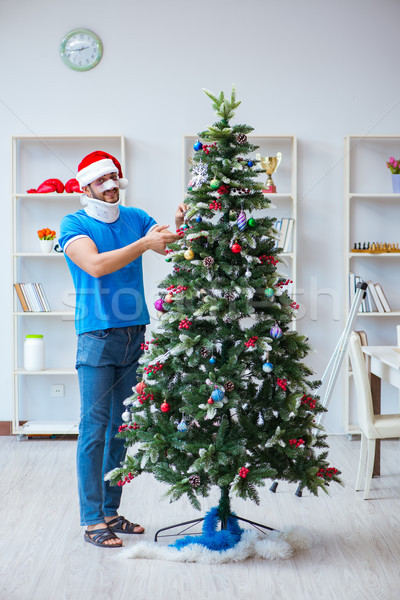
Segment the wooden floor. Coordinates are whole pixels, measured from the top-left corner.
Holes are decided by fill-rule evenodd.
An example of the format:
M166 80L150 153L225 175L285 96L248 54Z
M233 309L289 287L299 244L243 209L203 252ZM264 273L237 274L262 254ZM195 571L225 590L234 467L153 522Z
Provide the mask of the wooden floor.
M119 550L100 549L83 542L83 533L79 526L75 474L75 440L39 440L19 441L11 437L0 437L1 474L0 483L0 600L181 600L264 600L379 600L399 600L400 593L400 441L385 441L382 445L382 477L372 481L371 500L363 501L361 492L353 491L360 441L350 441L344 436L330 436L331 463L342 470L345 487L333 486L329 496L323 494L316 498L307 494L300 498L294 495L295 485L280 484L276 494L263 489L261 506L234 500L233 508L237 514L279 529L295 526L303 528L310 537L310 549L299 552L292 560L272 562L260 559L220 566L176 563L138 559L121 559ZM152 541L155 530L167 525L199 516L184 500L173 504L159 498L164 488L149 475L143 475L124 488L121 513L142 523L147 529L145 537L123 536L127 546L143 538ZM217 504L215 496L204 501L204 511Z

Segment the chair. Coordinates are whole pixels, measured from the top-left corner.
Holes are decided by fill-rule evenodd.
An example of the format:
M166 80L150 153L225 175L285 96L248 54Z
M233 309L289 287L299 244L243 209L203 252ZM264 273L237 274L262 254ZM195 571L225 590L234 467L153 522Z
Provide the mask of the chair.
M361 446L359 464L355 489L358 490L362 489L362 481L365 473L364 495L363 498L368 500L373 471L375 452L375 441L379 439L396 438L400 437L400 414L374 415L371 390L359 335L352 331L349 342L348 349L352 367L354 383L356 395L359 425L361 432Z

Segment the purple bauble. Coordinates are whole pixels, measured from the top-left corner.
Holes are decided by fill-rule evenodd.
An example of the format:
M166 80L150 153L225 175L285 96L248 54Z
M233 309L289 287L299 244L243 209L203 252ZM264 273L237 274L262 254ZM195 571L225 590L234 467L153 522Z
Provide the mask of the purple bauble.
M279 339L282 335L282 331L280 327L279 327L276 323L275 326L271 328L270 332L270 336L274 339Z
M164 301L161 299L157 299L154 303L154 305L157 311L163 311L163 307Z

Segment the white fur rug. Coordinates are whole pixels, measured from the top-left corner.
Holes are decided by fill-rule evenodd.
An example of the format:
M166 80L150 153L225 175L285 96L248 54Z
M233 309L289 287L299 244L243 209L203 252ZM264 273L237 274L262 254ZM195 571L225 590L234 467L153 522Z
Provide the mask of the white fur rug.
M158 543L140 542L127 548L120 553L121 558L137 558L165 560L179 562L218 563L238 562L251 558L263 558L269 560L281 560L291 558L295 550L304 549L308 547L305 535L298 530L292 529L285 532L271 532L267 536L254 530L245 530L239 542L235 547L222 551L212 551L199 544L191 544L179 550Z

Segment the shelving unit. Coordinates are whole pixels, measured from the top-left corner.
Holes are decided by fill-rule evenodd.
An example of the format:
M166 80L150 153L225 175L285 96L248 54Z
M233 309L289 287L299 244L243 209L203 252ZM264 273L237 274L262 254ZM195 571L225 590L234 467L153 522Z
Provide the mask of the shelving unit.
M81 209L79 193L68 193L28 194L25 190L38 187L43 181L53 178L59 179L64 183L75 176L78 163L86 154L101 149L118 158L124 172L125 160L125 141L123 136L17 136L12 138L11 150L12 178L12 282L41 282L52 310L46 313L24 312L12 285L13 303L12 322L13 344L13 435L69 435L78 433L79 413L79 392L77 376L75 368L76 340L74 325L74 290L72 280L63 254L53 251L47 255L40 252L37 230L47 227L55 230L58 236L61 219L64 215ZM41 371L28 371L23 368L23 347L25 335L39 333L44 335L46 351L46 368ZM65 397L51 397L51 385L64 384ZM121 192L121 203L124 204L124 192Z
M375 242L400 243L400 235L398 227L400 216L400 194L392 193L391 173L385 164L390 156L400 157L400 136L364 136L350 135L345 138L344 185L344 317L346 321L349 311L349 273L353 272L367 281L371 280L382 285L392 310L390 313L369 312L359 312L355 329L366 331L369 345L390 345L397 346L396 327L400 317L399 279L397 273L400 268L400 253L385 253L379 254L350 252L354 243ZM355 423L355 401L351 373L348 360L344 372L344 427L347 434L360 433ZM394 413L399 399L389 389L386 395L389 410Z
M252 212L253 216L273 216L278 220L283 217L291 217L294 221L292 244L292 251L280 254L279 272L284 276L293 280L293 298L296 299L297 265L297 140L295 136L279 135L274 136L258 135L247 135L249 142L259 147L254 154L259 153L263 156L275 156L278 152L282 152L282 159L278 168L272 176L278 192L265 194L271 202L270 206L263 210ZM187 185L190 178L190 159L194 153L193 146L199 136L185 135L183 139L183 198L187 192ZM267 174L260 175L260 181L266 182ZM293 319L292 326L296 328L296 321Z

